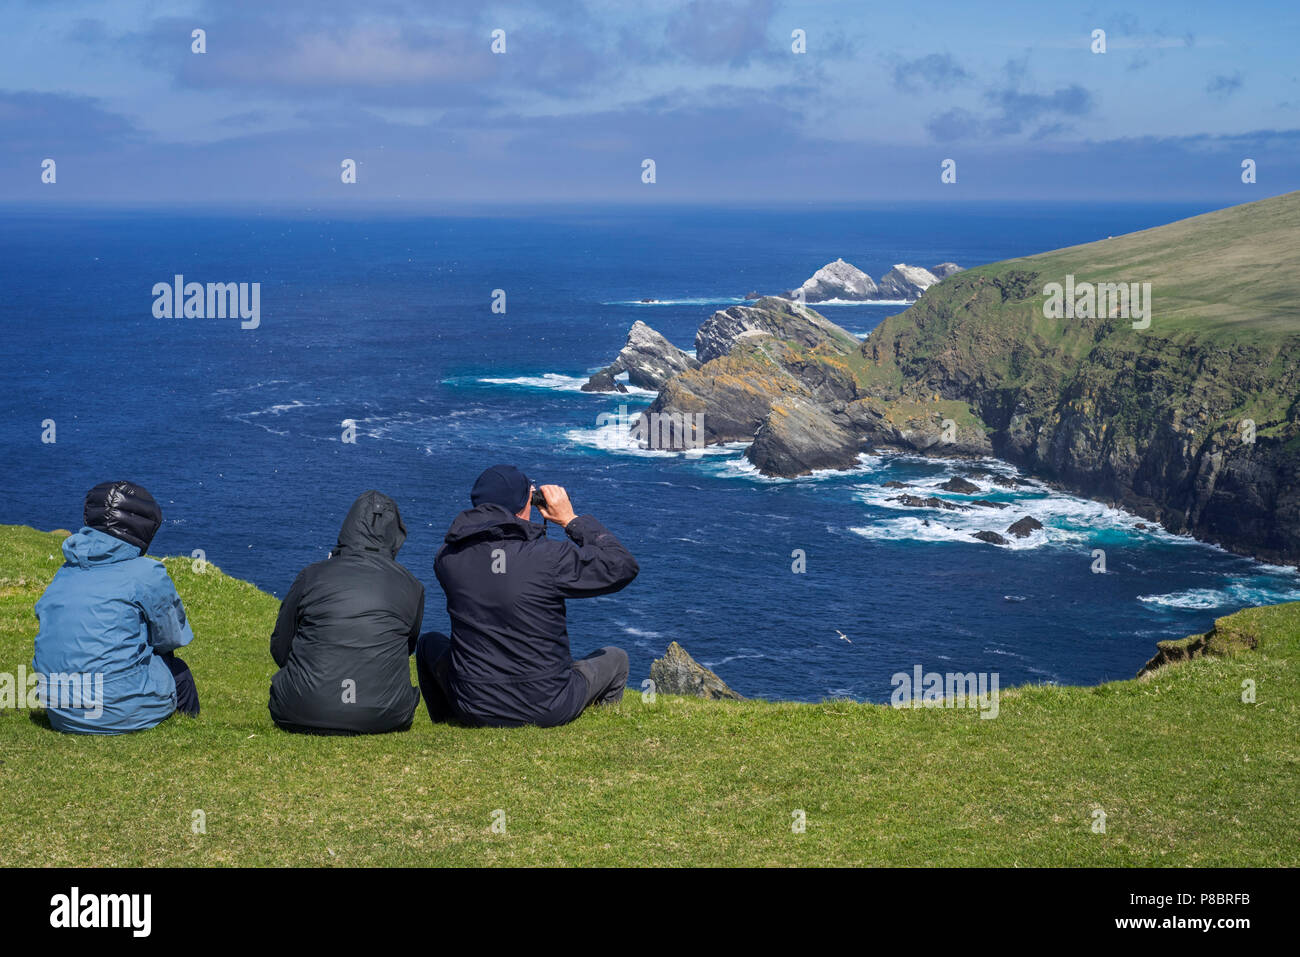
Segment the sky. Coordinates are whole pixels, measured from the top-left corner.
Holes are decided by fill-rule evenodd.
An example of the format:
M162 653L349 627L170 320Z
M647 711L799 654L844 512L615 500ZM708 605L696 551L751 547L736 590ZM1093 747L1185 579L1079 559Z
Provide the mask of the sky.
M0 0L0 202L139 204L314 204L325 206L568 203L578 201L641 203L843 204L912 200L1245 201L1300 189L1300 3L1262 1L1254 4L981 2L925 3L782 2L767 0L483 2L479 0L223 0L87 2L61 0ZM1245 159L1254 159L1256 183L1241 182ZM346 159L356 162L356 183L341 181ZM41 181L44 160L54 159L54 183ZM194 30L203 29L206 52L193 52ZM1095 30L1105 30L1105 53L1093 52ZM955 182L942 182L944 160L954 161ZM493 53L493 31L504 31L504 52ZM654 183L643 182L646 159L654 161Z

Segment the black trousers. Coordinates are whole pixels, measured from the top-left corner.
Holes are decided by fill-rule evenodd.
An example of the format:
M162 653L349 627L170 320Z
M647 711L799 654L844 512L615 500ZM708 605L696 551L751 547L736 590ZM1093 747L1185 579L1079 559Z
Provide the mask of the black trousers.
M456 717L450 701L448 682L450 664L450 638L436 631L420 635L415 652L420 689L432 720L437 723L452 720ZM606 646L574 662L574 669L580 673L586 682L588 691L583 708L595 704L615 703L622 699L629 672L629 661L626 652L614 646Z
M186 663L173 652L157 653L157 655L168 667L175 679L177 699L177 712L191 716L199 716L200 706L193 674Z

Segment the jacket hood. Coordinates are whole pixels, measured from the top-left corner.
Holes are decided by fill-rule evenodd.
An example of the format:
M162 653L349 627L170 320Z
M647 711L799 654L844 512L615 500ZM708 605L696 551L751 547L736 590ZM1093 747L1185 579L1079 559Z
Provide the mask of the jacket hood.
M519 518L503 506L492 503L486 503L458 513L443 540L448 544L460 544L475 539L491 540L496 539L533 539L545 534L542 527Z
M390 497L373 490L364 493L356 499L343 522L338 537L336 551L360 552L364 551L377 552L394 559L407 538L407 533L396 504Z
M105 565L136 558L141 555L141 550L132 544L108 534L89 527L82 527L78 532L66 538L62 544L62 551L67 561L83 568Z

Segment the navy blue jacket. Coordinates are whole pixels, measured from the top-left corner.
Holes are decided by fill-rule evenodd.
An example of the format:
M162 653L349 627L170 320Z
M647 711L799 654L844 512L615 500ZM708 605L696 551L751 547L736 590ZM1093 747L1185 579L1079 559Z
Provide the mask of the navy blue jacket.
M454 520L435 559L435 573L445 593L451 626L449 690L452 706L464 721L492 726L557 725L571 720L586 705L586 680L574 670L566 624L566 599L596 596L616 592L631 582L640 571L636 560L610 531L589 514L574 518L565 529L569 540L547 538L543 526L520 519L500 505L486 504L461 512Z

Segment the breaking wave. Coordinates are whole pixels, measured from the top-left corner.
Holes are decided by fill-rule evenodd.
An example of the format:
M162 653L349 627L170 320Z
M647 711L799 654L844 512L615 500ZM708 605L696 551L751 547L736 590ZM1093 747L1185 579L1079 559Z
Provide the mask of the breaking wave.
M1146 604L1165 608L1199 610L1272 604L1287 601L1300 600L1300 583L1293 583L1289 586L1280 580L1272 583L1255 579L1242 582L1233 583L1221 588L1196 588L1172 593L1138 596L1138 600Z
M528 375L509 377L478 377L469 379L463 378L443 380L449 384L462 384L467 381L476 384L568 392L582 392L582 387L588 380L588 376L574 376L555 373L545 373L538 375ZM582 393L586 394L612 396L624 395L635 396L656 396L658 391L641 388L622 382L627 389L627 393Z

